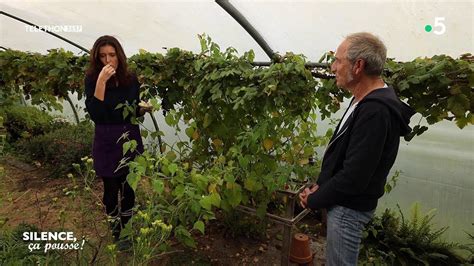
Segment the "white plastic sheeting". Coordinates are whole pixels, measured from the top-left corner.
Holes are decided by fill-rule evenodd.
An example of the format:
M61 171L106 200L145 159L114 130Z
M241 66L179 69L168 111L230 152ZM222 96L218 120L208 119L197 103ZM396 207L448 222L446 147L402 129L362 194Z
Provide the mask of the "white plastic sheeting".
M346 34L359 31L369 31L381 37L387 45L388 56L401 60L411 60L419 56L432 56L438 54L447 54L455 57L467 52L473 53L474 44L473 31L474 20L473 1L289 1L230 1L262 35L274 50L280 52L290 51L303 54L311 61L317 61L324 52L335 49ZM81 25L81 32L57 32L61 35L88 49L99 35L109 34L117 36L124 46L127 55L135 54L141 48L151 52L165 52L164 47L178 47L196 52L200 50L197 34L206 33L223 48L233 45L240 53L253 48L257 61L268 61L268 57L250 36L221 8L212 1L23 1L2 0L0 6L1 10L39 25ZM464 243L467 239L463 231L474 231L474 130L472 126L459 130L453 123L443 122L429 128L426 133L407 144L401 144L399 157L393 169L403 171L394 191L382 199L379 209L399 203L406 211L413 201L420 201L424 210L435 208L439 210L435 220L439 226L451 226L446 238ZM25 25L5 16L0 16L0 46L26 51L44 52L48 49L61 47L79 53L80 50L43 32L29 32ZM434 28L431 32L424 31L427 24ZM411 120L413 125L418 124L419 116ZM444 26L446 32L438 35L433 32L441 32ZM172 130L167 130L168 134L172 135Z
M106 1L63 1L59 2L39 1L32 2L14 1L2 3L2 10L20 17L38 25L82 25L82 32L63 32L57 33L71 40L88 49L92 47L93 43L99 36L107 34L116 36L122 43L127 55L136 54L140 48L152 52L166 52L162 47L179 47L186 50L199 51L200 47L197 35L205 32L223 47L234 46L241 51L254 49L260 57L265 56L263 52L246 32L221 8L214 1ZM2 27L2 46L22 50L45 52L48 48L63 47L73 51L80 52L77 48L45 33L39 32L27 32L26 26L2 15L1 20Z
M368 31L379 35L387 44L389 57L394 57L400 60L411 60L418 56L431 56L437 54L448 54L455 56L474 49L473 28L474 22L472 1L369 1L288 1L230 1L255 27L275 51L290 51L304 54L312 61L318 60L323 53L329 50L334 50L343 36L355 31ZM198 52L199 46L196 35L205 32L223 47L233 46L242 52L253 48L256 53L256 61L269 59L251 38L228 14L213 1L208 0L184 1L44 1L2 0L0 6L2 10L39 25L82 25L82 32L63 32L59 34L89 49L97 37L106 34L111 34L119 37L129 55L137 53L140 48L154 52L163 52L162 47L177 47ZM25 25L1 15L1 46L22 50L45 52L49 48L62 47L74 51L78 49L60 40L41 32L27 32ZM446 32L441 35L425 32L424 27L428 24L433 25L433 32L441 27L435 27L435 17L446 18L438 23L445 24Z

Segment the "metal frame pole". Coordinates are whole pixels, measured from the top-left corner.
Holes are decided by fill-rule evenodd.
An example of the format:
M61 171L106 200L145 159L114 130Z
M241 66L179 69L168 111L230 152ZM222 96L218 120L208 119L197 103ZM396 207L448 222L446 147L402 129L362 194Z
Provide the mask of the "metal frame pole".
M215 2L220 6L240 24L259 45L264 51L271 60L272 60L275 54L274 52L265 40L260 34L250 23L228 0L216 0Z

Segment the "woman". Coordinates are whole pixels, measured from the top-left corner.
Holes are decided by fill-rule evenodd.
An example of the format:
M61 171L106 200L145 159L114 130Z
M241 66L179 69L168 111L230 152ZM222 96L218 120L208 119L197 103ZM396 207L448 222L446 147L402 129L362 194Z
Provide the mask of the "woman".
M126 181L128 167L119 167L124 160L132 160L139 153L143 153L143 146L138 125L131 124L131 116L123 118L122 109L116 109L118 104L134 104L138 107L139 97L139 84L136 77L128 71L125 53L122 47L116 38L106 35L97 39L93 46L90 56L90 63L85 78L86 108L95 125L95 132L92 155L94 160L94 168L97 174L103 181L104 187L103 202L106 208L106 212L111 218L111 226L115 242L119 240L120 231L131 218L135 199L134 191ZM122 155L122 144L129 140L134 140L138 143L136 151ZM143 115L147 109L136 107L136 115ZM128 133L128 137L122 136Z

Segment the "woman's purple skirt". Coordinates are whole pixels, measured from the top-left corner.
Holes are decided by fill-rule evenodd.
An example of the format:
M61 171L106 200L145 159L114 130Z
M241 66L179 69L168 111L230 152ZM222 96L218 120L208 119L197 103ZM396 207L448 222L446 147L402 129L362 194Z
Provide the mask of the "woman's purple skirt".
M93 145L92 155L94 162L94 166L97 176L104 177L115 177L129 174L128 173L128 167L124 166L119 169L118 168L122 159L127 162L133 160L135 156L143 152L144 150L139 127L138 125L126 124L95 124L95 133ZM123 156L123 152L122 144L130 140L136 140L137 144L137 149L133 152L128 152ZM122 134L128 134L128 137L123 137Z

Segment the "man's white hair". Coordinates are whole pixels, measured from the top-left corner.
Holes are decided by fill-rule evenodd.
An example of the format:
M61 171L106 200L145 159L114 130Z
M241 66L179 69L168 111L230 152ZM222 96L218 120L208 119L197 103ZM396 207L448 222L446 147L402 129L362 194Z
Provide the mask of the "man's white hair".
M347 36L345 40L349 43L347 51L347 58L353 65L357 59L361 59L365 61L365 67L364 71L367 75L371 75L380 76L382 73L386 59L386 55L387 49L383 42L376 36L370 33L364 32L359 32Z

